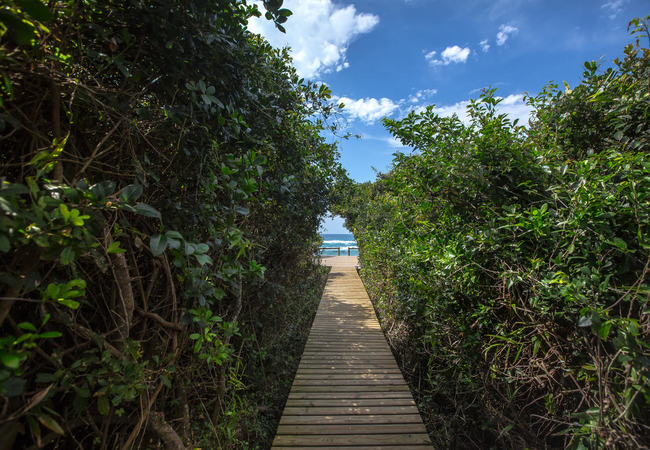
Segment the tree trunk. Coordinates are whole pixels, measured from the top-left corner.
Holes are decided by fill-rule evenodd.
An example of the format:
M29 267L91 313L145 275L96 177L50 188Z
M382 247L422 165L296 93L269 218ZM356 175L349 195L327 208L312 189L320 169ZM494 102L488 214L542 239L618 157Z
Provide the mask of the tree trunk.
M166 450L186 450L186 448L177 432L165 421L164 413L160 412L154 412L152 411L149 416L149 421L148 426L153 431L164 441Z

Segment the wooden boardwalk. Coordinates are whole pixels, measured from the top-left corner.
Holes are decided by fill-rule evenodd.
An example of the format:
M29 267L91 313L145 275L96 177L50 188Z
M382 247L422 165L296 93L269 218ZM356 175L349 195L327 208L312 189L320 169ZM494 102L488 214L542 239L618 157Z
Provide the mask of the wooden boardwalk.
M272 447L276 450L319 449L382 450L432 449L430 441L412 397L385 339L368 296L355 268L356 258L343 256L323 259L332 268Z

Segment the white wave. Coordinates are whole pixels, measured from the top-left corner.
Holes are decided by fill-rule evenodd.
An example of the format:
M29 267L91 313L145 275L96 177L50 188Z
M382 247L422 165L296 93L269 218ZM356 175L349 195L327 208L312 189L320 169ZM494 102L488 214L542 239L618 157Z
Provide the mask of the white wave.
M352 245L356 245L357 243L356 241L352 241L334 240L330 240L326 241L323 241L323 244L335 244Z

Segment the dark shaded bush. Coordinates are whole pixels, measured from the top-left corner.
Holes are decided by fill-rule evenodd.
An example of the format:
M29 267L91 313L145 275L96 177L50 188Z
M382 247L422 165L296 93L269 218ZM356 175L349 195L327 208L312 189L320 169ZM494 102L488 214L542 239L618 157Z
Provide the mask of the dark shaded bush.
M303 302L313 308L322 274L312 257L318 244L318 225L332 198L334 185L345 179L336 148L319 136L334 108L329 103L330 90L299 80L285 51L276 50L246 29L248 17L261 14L257 8L235 0L67 1L5 1L0 16L5 31L1 39L0 185L0 360L0 446L20 448L56 441L59 448L132 448L164 441L175 449L194 440L207 447L235 447L264 441L274 426L251 431L242 418L261 420L253 402L261 373L250 368L268 365L290 372L295 329L304 329L309 320L310 309L294 309ZM267 17L280 26L291 13L277 1L267 1Z

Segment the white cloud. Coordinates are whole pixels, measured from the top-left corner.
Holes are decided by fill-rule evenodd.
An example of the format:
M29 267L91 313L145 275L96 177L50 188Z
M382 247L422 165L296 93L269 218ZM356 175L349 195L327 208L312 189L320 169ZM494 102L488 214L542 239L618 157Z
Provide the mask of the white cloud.
M518 28L508 25L502 24L499 28L500 31L497 33L497 37L496 41L498 46L501 46L505 44L509 37L518 33Z
M623 7L628 0L612 0L602 5L601 8L608 10L610 20L611 19L615 19L619 13L623 10Z
M351 42L359 35L370 32L379 22L379 18L373 14L358 13L354 5L343 7L335 5L331 0L286 0L284 6L294 12L285 25L286 34L279 32L272 23L263 17L250 19L248 27L251 32L261 34L275 47L288 46L292 48L293 63L301 77L310 78L335 70L339 71L349 67L346 57L346 51ZM261 12L266 11L260 1L254 1Z
M490 42L486 39L482 41L478 44L480 45L483 52L488 52L490 47L490 46L488 42Z
M386 143L389 147L394 148L404 148L404 146L399 140L394 137L390 136L381 136L369 135L364 133L362 137L363 139L367 139L381 141Z
M433 51L424 56L429 62L429 64L433 66L448 65L452 63L465 63L470 53L470 48L462 48L456 45L451 47L447 47L441 54L441 60L435 59L437 53Z
M514 94L506 97L496 97L502 99L497 108L498 113L502 114L505 113L513 121L519 118L519 125L527 125L532 109L530 106L525 103L522 94ZM470 119L467 113L467 107L470 101L462 101L452 105L442 106L435 106L434 112L443 117L450 117L455 113L463 123L470 124ZM427 106L420 106L414 110L418 113L423 112Z
M354 119L358 118L368 125L372 125L378 120L384 117L390 116L395 110L399 108L399 104L387 98L375 99L377 98L368 98L355 100L345 97L336 99L336 102L345 104L344 113L346 113L350 119Z
M425 90L420 90L418 91L414 94L409 96L408 101L411 103L417 103L422 100L436 94L438 91L435 89L423 89Z

